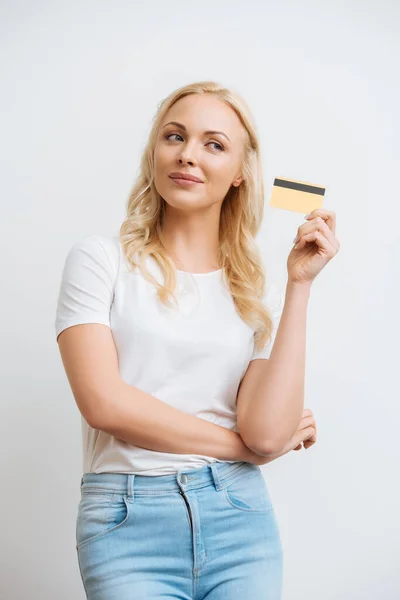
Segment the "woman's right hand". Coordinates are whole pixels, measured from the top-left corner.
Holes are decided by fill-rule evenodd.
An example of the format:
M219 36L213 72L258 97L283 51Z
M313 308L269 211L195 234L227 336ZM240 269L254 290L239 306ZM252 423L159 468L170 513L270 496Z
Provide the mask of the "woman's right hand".
M311 446L316 443L316 432L317 432L315 419L310 409L304 409L303 414L298 427L294 434L281 451L275 454L266 456L260 455L250 451L250 457L245 461L259 465L263 465L284 455L293 450L301 450L303 444L305 449L307 449Z

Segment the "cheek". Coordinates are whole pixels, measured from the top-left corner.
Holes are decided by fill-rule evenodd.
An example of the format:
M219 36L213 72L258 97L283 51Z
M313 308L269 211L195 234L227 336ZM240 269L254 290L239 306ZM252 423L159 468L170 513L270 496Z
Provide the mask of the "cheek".
M162 154L159 149L156 148L154 152L153 158L154 162L154 168L158 168L160 164L162 164L163 159Z
M156 160L158 164L160 164L166 161L171 154L171 153L166 145L162 143L157 143L154 150L154 159L156 163Z
M159 150L154 153L153 163L154 161L154 178L159 184L163 181L165 176L167 172L171 170L171 161L165 157L165 152Z
M215 166L215 164L213 169L211 166L210 173L210 181L215 189L222 190L228 187L233 178L230 167L226 165L221 165Z

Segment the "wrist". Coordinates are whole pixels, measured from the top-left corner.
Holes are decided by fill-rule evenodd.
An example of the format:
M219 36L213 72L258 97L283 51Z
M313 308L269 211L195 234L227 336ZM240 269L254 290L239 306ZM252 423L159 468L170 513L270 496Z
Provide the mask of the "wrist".
M290 295L295 296L309 298L311 292L311 288L312 282L300 282L296 281L288 280L286 286L286 296Z

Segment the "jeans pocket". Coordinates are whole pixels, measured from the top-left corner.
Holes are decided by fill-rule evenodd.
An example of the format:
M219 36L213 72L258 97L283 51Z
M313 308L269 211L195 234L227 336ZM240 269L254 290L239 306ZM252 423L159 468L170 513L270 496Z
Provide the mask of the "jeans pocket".
M223 489L224 495L227 502L236 509L248 512L269 512L272 508L271 498L261 471L256 465L255 469L246 466L240 469L238 473L231 480L227 481Z
M98 491L82 491L78 511L76 523L76 546L77 550L89 543L110 534L125 524L129 517L131 506L128 502L124 494L112 493L105 493Z

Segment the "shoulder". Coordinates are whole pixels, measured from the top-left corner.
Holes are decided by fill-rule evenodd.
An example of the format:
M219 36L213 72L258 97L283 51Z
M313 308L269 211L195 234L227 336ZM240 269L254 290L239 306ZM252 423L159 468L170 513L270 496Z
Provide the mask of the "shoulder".
M118 272L120 261L120 244L118 236L112 236L108 237L94 234L87 235L77 240L71 247L68 254L69 261L79 260L80 261L85 258L93 263L100 264L113 272Z

